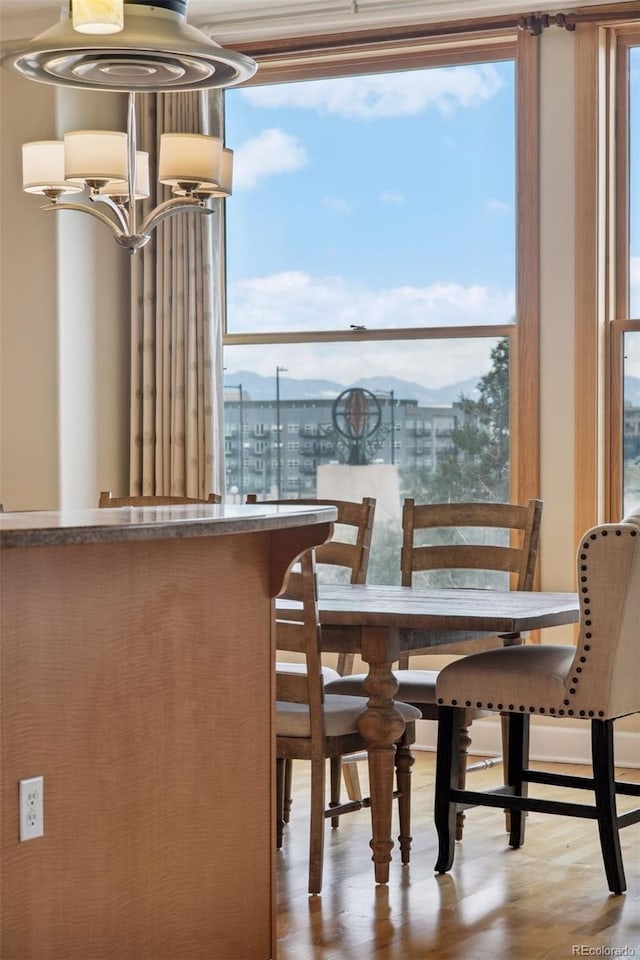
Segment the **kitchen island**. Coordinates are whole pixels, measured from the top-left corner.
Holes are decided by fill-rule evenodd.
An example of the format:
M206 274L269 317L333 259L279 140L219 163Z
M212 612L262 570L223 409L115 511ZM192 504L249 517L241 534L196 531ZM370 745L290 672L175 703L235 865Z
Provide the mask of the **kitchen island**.
M280 591L287 568L301 551L330 537L336 511L332 508L202 505L0 514L0 956L5 960L270 960L275 954L272 598ZM19 841L19 781L43 776L44 836L24 842Z

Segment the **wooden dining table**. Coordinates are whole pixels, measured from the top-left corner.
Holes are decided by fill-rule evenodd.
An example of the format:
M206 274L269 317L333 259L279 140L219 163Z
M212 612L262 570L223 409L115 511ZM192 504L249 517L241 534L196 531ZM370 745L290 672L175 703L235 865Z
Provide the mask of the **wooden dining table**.
M509 643L520 642L521 635L529 631L574 623L579 620L579 601L576 593L454 588L431 589L414 587L363 585L321 585L318 590L323 649L328 652L351 652L360 654L369 669L364 685L369 698L367 710L359 718L359 730L367 741L372 824L372 849L376 883L388 883L392 847L391 830L395 743L403 733L404 723L392 701L398 685L392 668L402 652L415 652L453 642L471 641L487 635L503 635Z

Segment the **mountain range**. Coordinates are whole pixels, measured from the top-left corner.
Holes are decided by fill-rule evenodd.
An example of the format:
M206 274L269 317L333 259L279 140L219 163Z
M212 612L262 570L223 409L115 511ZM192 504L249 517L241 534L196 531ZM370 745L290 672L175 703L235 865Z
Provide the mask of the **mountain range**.
M280 376L280 400L301 400L334 399L346 389L360 387L378 395L389 395L392 390L396 400L416 400L421 406L449 406L460 399L461 394L473 398L478 397L478 379L474 378L456 382L437 388L429 388L417 383L392 377L381 377L361 378L347 385L324 379L298 379ZM232 374L225 374L224 386L229 389L236 388L241 384L245 400L276 401L276 378L263 376L247 371L239 371ZM628 376L625 380L625 400L633 406L640 406L640 378Z
M346 389L359 387L378 395L389 395L392 390L396 400L415 400L422 406L449 406L460 398L463 392L467 396L477 397L477 379L473 378L437 388L429 388L419 384L392 377L381 377L361 378L351 383L343 384L324 379L297 379L279 376L280 400L309 400L326 399L333 400ZM276 400L276 378L262 376L245 370L224 375L224 386L230 390L241 385L245 399L260 401Z

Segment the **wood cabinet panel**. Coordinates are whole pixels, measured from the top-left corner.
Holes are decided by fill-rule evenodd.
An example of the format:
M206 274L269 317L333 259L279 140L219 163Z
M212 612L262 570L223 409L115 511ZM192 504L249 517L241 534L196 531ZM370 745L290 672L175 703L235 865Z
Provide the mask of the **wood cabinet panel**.
M145 542L32 547L3 550L1 560L1 702L0 957L11 960L265 960L274 955L272 656L270 634L273 554L290 557L328 531L328 525L293 530ZM44 776L44 837L19 843L18 780L39 774Z

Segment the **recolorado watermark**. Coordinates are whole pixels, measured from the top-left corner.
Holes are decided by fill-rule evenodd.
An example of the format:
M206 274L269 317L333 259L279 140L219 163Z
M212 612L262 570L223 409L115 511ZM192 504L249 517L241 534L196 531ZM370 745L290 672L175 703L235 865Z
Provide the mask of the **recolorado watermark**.
M636 951L633 947L625 946L616 947L608 946L591 946L583 944L579 945L574 944L571 949L571 956L578 957L636 957Z

